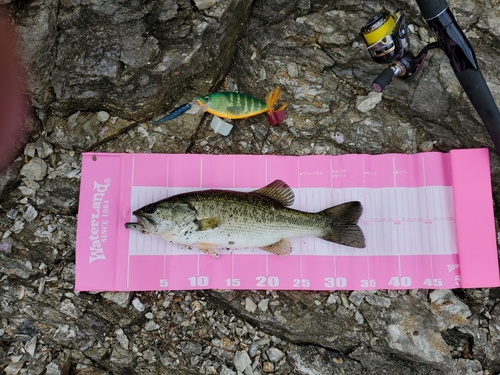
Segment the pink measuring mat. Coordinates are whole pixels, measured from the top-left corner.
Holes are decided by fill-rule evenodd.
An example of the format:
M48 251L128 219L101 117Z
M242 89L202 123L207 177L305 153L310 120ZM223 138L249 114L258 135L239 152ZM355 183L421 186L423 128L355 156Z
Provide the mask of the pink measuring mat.
M467 149L441 153L324 156L197 155L193 154L124 154L84 153L77 229L75 290L89 291L219 289L265 289L344 290L493 287L500 285L488 153L488 149ZM290 185L296 194L293 208L313 212L348 201L357 200L363 204L364 211L359 223L365 235L367 245L365 249L350 248L311 237L292 239L292 255L281 257L256 249L221 250L219 260L195 249L191 249L124 228L125 222L136 221L132 211L145 205L178 193L212 188L251 191L262 187L276 179L281 179Z

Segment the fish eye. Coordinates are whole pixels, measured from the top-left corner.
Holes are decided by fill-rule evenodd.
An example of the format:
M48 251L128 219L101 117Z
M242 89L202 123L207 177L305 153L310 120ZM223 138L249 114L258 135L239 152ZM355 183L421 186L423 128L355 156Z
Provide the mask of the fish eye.
M156 210L156 206L151 204L144 207L144 212L149 214L153 214Z
M204 101L208 102L210 99L210 97L209 96L205 96L204 99Z

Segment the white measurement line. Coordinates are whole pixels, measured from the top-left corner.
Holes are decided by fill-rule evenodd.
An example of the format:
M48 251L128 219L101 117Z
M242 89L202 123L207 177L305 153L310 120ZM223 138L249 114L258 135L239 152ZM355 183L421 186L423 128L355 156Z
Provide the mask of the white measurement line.
M366 174L365 167L365 159L363 156L362 163L362 167L363 183L363 187L366 188L366 183L365 172Z
M430 264L431 276L433 280L434 278L433 262L433 255L431 254L429 255L430 259Z
M300 168L300 159L297 159L297 172L298 180L297 178L298 182L298 188L302 187L301 186Z
M299 210L303 210L301 206L301 202L302 192L299 192L298 197L298 204ZM299 249L299 253L302 253L303 249L303 237L299 237L300 242ZM306 207L307 205L307 193L306 195ZM298 178L299 184L300 187L300 177Z
M333 188L333 176L332 178L333 172L332 163L332 159L331 157L329 161L330 163L330 176L329 174L330 180L330 188Z
M132 179L131 177L132 182L132 186L135 186L135 180L134 182L135 174L135 156L133 156L132 161Z
M302 281L303 277L303 268L302 259L302 255L299 255L299 259L300 271L300 278Z
M269 274L269 268L268 259L269 255L266 254L265 256L265 260L266 274L266 278Z
M130 262L131 258L130 251L130 233L128 233L129 237L129 247L127 253L127 269L126 274L127 272L126 283L128 289L130 282ZM132 183L131 190L134 185L135 187L135 180L134 182L135 176L135 156L133 156L132 161L132 174L131 179ZM131 199L130 204L132 207L132 201L134 198L134 194L131 194ZM136 240L137 242L137 238L136 236Z
M201 275L200 274L200 254L197 254L197 276Z
M127 278L126 283L128 289L130 282L130 261L131 256L129 255L128 254L127 263Z
M232 187L235 188L235 159L233 156L232 161Z
M167 257L165 254L163 257L163 277L165 280L166 276L166 261Z
M200 183L200 188L203 187L203 159L200 155L200 177L199 175Z
M234 253L232 253L231 256L231 262L232 260L231 269L231 279L234 279Z
M167 173L166 178L166 185L167 187L171 186L169 184L169 179L170 159L171 158L167 157L167 161L166 170ZM168 196L168 190L167 192L167 198Z
M366 188L365 167L365 157L363 157L362 162L362 168L363 188L363 207L365 208L366 206ZM370 260L370 256L369 253L366 257L367 261L367 279L370 280L370 266L369 268ZM365 224L365 230L366 228L368 233L370 230L372 226L366 225ZM368 236L367 237L367 233L365 233L365 241ZM368 249L369 247L369 241L366 245ZM368 222L368 219L365 217L365 222ZM364 208L364 212L362 216L365 216L365 210Z
M428 198L427 192L426 175L425 163L425 159L422 157L421 159L422 163L423 183L424 187L425 207L426 213L425 211L426 218L426 222L430 221L429 217ZM428 242L429 252L431 252L431 245L430 230L428 226L427 227L427 238Z
M427 186L426 181L426 176L425 163L425 159L422 154L421 158L422 164L423 180L423 185L426 186Z
M266 156L265 163L265 184L267 185L269 183L268 180L268 159Z
M392 158L393 170L393 183L395 188L397 186L397 182L396 175L397 175L396 170L395 161L395 157Z

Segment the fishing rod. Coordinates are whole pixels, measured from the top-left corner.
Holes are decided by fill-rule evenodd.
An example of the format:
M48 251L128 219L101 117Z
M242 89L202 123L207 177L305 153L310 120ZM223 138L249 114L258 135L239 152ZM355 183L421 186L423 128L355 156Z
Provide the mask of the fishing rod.
M446 0L416 0L421 13L431 30L435 33L437 41L427 45L415 57L409 49L408 29L404 12L399 9L393 14L385 10L368 19L361 31L373 60L378 63L390 65L373 80L372 87L375 91L380 92L396 77L403 79L409 78L420 71L430 49L441 48L447 56L457 78L487 129L498 154L500 150L500 112L488 87L483 75L478 66L474 51L467 38L461 29L449 7Z

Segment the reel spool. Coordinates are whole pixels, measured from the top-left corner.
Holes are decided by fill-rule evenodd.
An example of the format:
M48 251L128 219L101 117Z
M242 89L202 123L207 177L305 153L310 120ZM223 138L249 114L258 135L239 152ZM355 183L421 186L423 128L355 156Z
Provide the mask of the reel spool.
M361 30L361 33L365 41L367 48L375 62L380 63L390 63L394 60L396 60L404 54L409 45L406 23L404 13L398 11L394 14L390 14L387 10L370 17Z

